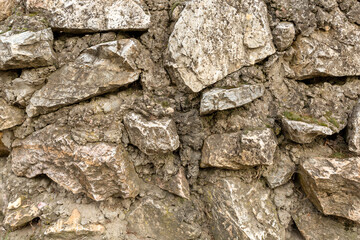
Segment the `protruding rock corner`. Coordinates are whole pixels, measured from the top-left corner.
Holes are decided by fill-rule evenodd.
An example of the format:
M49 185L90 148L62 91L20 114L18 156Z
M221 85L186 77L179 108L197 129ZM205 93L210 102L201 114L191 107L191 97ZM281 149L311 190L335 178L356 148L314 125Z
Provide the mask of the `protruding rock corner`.
M55 240L60 239L117 240L360 240L360 1L354 0L106 0L0 0L0 240Z

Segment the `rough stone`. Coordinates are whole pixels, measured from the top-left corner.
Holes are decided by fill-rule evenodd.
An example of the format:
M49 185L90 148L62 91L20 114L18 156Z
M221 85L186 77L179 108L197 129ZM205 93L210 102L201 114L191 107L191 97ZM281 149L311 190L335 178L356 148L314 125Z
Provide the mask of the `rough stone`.
M84 192L91 198L97 201L101 201L113 195L125 198L131 198L136 196L139 191L139 180L132 164L128 157L126 150L120 145L102 143L89 143L81 146L72 140L69 127L61 127L53 125L49 125L31 135L23 140L18 140L14 143L14 147L11 155L12 159L12 170L16 175L31 178L41 174L45 174L55 182L74 193Z
M180 144L179 139L174 121L168 118L164 118L156 120L149 120L145 119L142 115L135 113L130 113L124 117L124 123L127 131L129 135L130 141L133 145L137 146L141 151L148 155L153 155L162 153L166 153L174 151L178 148Z
M12 10L15 5L15 0L0 0L0 21L2 21L4 20L11 15Z
M336 239L356 240L360 239L360 225L353 222L349 220L341 218L334 218L325 216L317 211L311 203L310 201L306 200L307 201L302 201L298 209L292 213L292 217L294 220L298 229L306 240Z
M175 201L168 199L168 201L164 200L158 200L147 197L132 207L129 212L126 218L129 224L128 223L127 231L133 233L140 238L147 238L161 240L173 240L175 236L178 240L199 239L200 234L201 234L198 223L195 221L188 223L184 221L184 217L194 210L189 201Z
M291 140L298 143L311 143L316 137L321 136L331 135L334 134L333 130L326 126L322 126L314 123L309 123L301 121L290 120L283 116L282 121L282 126L286 136Z
M32 31L27 31L19 33L16 33L12 31L9 31L0 35L0 70L16 69L23 68L30 68L48 66L54 64L56 60L55 55L52 48L53 42L53 34L51 29L45 29L34 32Z
M16 107L9 105L4 99L0 98L0 131L3 130L11 128L17 125L19 125L25 120L25 116L24 111Z
M222 89L218 88L212 89L204 93L202 96L200 108L200 112L202 115L211 113L215 111L222 110L230 109L242 106L260 97L264 94L265 89L263 85L245 85L238 88L228 89Z
M210 228L215 239L232 239L236 240L245 239L285 239L285 230L281 225L277 216L276 209L271 200L269 189L265 188L263 183L258 181L249 184L233 177L219 179L215 184L210 184L205 187L205 200L208 204L209 218Z
M274 159L274 164L268 167L264 173L263 174L268 184L272 189L280 186L286 183L291 180L291 178L294 173L296 169L296 165L292 162L290 158L285 152L281 151L276 151Z
M81 225L81 215L78 209L74 209L71 215L67 221L60 219L54 224L46 229L44 233L45 236L52 237L58 239L72 239L89 235L98 235L102 234L106 231L103 225L97 224L91 224Z
M166 64L169 68L170 72L180 84L184 84L194 92L198 92L244 66L249 66L261 60L274 53L275 49L272 42L272 37L268 21L266 5L262 0L248 0L239 2L233 0L225 2L220 0L196 0L187 3L179 18L169 39L168 47L167 51L169 56Z
M274 43L278 51L283 51L287 49L287 48L291 46L295 38L295 28L293 23L289 22L280 22L274 29L272 32L274 39Z
M114 0L105 2L100 0L76 0L69 2L61 0L52 0L48 1L36 0L27 0L26 2L27 10L31 12L42 12L48 17L50 26L56 30L76 32L92 32L118 30L128 31L139 30L145 30L149 28L150 24L150 14L144 10L140 0Z
M247 166L268 165L272 165L274 155L277 145L276 137L275 136L271 129L266 128L262 130L252 130L234 133L216 134L210 136L205 140L202 152L202 157L200 166L204 168L207 167L216 167L230 169L240 169Z
M318 209L320 211L327 215L333 215L343 217L360 223L360 194L359 190L360 186L360 159L357 157L343 159L333 158L323 158L319 157L304 159L300 164L300 180L303 188L309 198Z
M1 131L0 133L0 157L4 157L8 156L10 152L9 150L4 144L2 140L3 133Z
M5 96L6 101L14 105L19 105L24 107L28 104L30 99L34 92L38 90L42 87L45 82L48 75L57 69L53 66L52 67L48 67L32 69L24 69L22 72L20 77L16 78L9 82L9 84L5 84L3 92Z
M16 210L12 210L7 213L5 217L4 222L5 227L10 228L8 229L14 230L17 228L21 227L30 222L37 217L41 216L41 211L36 206L32 205L30 206L23 206L19 208Z
M37 115L46 113L57 109L63 106L69 105L78 102L119 88L135 81L139 79L141 71L137 66L137 62L141 60L141 52L143 48L137 40L133 39L121 39L123 40L108 42L91 47L86 50L72 63L66 65L49 76L47 84L33 95L26 110L27 114L32 117Z
M347 140L349 148L349 150L358 154L360 154L360 100L354 108L351 117L349 118L347 130Z
M334 76L338 77L343 76L351 76L360 75L360 58L358 57L360 52L360 47L358 43L360 40L360 27L354 24L349 23L346 17L340 10L336 10L333 15L326 17L326 21L331 25L325 25L331 30L325 31L316 31L307 37L303 36L298 37L293 45L295 53L291 62L291 66L295 73L297 79L301 80L318 76Z
M188 181L187 181L184 168L180 168L177 174L170 178L170 179L166 181L160 180L162 179L157 179L158 186L161 188L174 194L189 200L190 198L190 190Z

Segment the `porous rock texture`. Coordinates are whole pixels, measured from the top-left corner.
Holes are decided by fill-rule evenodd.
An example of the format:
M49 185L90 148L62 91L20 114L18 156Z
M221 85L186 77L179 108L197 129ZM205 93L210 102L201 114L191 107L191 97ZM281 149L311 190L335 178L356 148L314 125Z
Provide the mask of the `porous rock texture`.
M359 139L360 61L360 3L356 0L112 0L96 0L0 0L0 239L19 240L85 239L90 240L243 240L321 240L325 239L360 240L360 143Z

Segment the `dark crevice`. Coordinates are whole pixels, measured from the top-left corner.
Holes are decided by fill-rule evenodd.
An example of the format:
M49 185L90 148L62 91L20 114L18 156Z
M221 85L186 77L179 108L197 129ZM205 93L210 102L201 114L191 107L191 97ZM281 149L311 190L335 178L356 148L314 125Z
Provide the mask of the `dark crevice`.
M307 85L311 85L322 84L326 82L330 83L332 85L344 85L346 82L348 77L314 77L316 78L305 79L307 80L302 80L301 82Z

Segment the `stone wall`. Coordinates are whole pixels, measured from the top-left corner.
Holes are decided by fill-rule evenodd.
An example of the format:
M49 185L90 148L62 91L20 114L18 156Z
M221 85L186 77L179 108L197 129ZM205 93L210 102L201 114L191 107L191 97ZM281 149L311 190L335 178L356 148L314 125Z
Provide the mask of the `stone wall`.
M0 0L0 240L78 239L103 240L271 240L322 240L327 239L360 240L360 78L360 2L354 0L73 0Z

